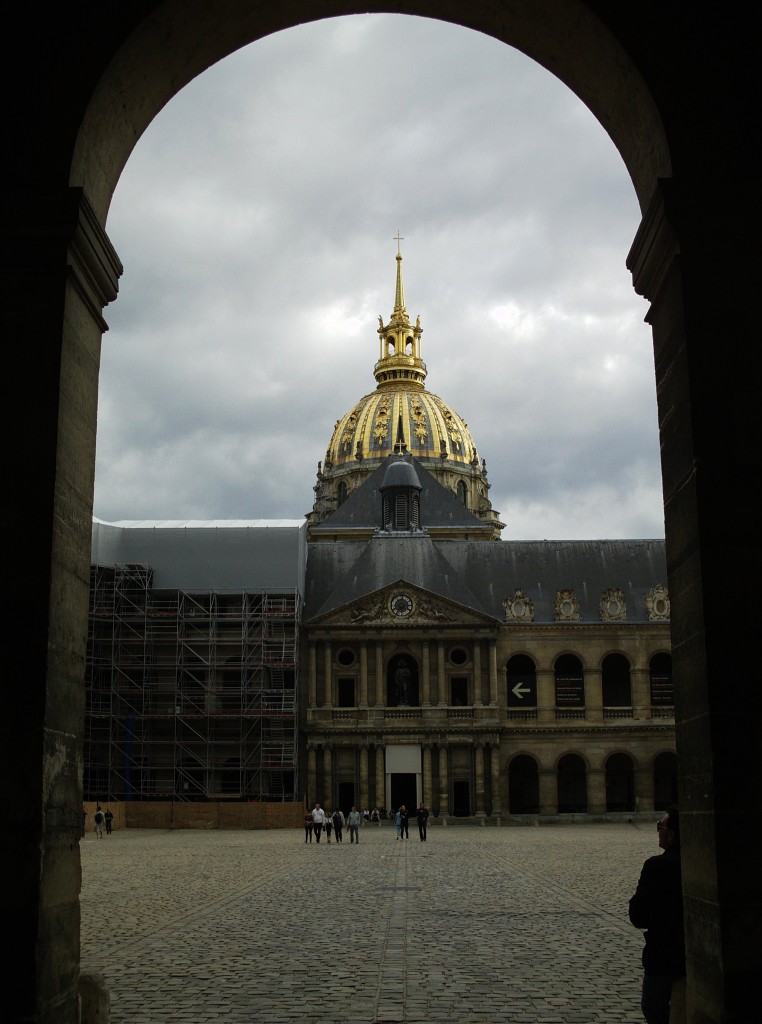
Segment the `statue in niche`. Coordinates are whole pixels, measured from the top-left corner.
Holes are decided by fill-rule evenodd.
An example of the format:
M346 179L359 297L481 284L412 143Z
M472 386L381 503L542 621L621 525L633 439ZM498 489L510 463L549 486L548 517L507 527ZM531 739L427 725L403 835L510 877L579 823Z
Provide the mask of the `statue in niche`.
M398 706L409 705L410 695L411 673L406 658L399 657L397 663L394 676L396 691L396 701Z

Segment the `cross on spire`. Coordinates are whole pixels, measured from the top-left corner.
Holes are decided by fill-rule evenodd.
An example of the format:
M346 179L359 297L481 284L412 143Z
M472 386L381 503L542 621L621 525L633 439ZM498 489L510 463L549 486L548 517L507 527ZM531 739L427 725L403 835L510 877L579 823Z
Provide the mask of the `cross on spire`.
M404 236L400 236L399 230L398 228L398 232L396 236L394 236L394 240L396 240L398 244L398 255L400 252L400 244L401 240L404 240Z

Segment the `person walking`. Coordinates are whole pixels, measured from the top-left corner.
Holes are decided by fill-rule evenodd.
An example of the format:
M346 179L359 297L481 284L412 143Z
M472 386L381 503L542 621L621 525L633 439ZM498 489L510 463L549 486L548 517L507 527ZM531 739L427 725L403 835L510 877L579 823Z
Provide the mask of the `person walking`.
M408 825L409 823L409 813L404 803L400 808L400 839L409 839Z
M343 813L337 808L332 815L332 819L334 836L336 843L343 843L343 831L345 823Z
M313 816L311 811L305 809L304 817L305 843L312 843L313 837Z
M319 803L316 803L311 813L313 821L313 830L316 842L319 844L322 830L325 819L325 814Z
M112 834L112 824L114 815L109 808L107 808L104 815L107 836Z
M332 818L330 812L326 812L324 822L324 827L326 835L327 843L330 844L331 842L331 834L333 825Z
M401 809L398 809L395 813L394 818L396 834L396 840L400 840L401 826Z
M641 1008L646 1024L668 1024L680 1018L686 973L681 873L679 811L673 805L657 822L658 843L663 852L646 860L643 865L635 893L629 901L629 920L637 928L645 929L645 944L642 955L644 972L641 997Z
M98 803L94 817L94 822L96 837L99 838L103 838L103 829L105 817L100 805Z
M427 837L427 823L429 815L429 811L424 805L422 800L416 812L416 817L419 830L419 835L420 841L426 841Z
M350 837L350 843L359 843L359 828L361 820L361 814L353 804L348 817L348 822Z

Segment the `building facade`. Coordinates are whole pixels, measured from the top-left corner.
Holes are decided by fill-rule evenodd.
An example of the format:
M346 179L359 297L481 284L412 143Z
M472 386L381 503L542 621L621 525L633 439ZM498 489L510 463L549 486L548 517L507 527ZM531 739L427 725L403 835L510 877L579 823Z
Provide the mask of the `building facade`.
M501 539L504 526L490 502L486 466L462 417L425 388L420 319L411 325L405 306L401 257L398 251L394 309L387 324L380 316L376 388L338 420L318 471L313 508L304 522L94 523L88 654L85 794L89 799L306 800L330 806L386 809L423 802L438 816L490 820L649 813L676 798L676 775L669 598L663 540L515 542Z

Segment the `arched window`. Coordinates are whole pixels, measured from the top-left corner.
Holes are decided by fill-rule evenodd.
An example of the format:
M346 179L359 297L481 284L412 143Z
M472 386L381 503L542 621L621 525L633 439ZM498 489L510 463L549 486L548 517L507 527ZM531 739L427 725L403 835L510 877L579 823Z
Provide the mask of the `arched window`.
M339 506L343 504L346 500L348 495L347 486L346 482L340 481L337 488L337 502Z
M677 788L677 758L675 753L669 752L663 752L656 757L653 768L654 802L654 809L663 811L672 804L676 804L678 799Z
M587 813L586 767L582 757L576 754L567 754L562 757L558 763L557 772L557 791L558 813Z
M631 690L630 665L627 659L621 654L611 654L605 657L602 664L602 696L604 709L631 709Z
M510 763L508 771L509 787L509 814L539 814L539 778L537 765L533 758L527 755L517 755Z
M661 653L653 656L649 662L650 682L650 698L652 707L672 707L674 703L672 672L672 656L667 653Z
M536 670L533 661L527 655L516 655L509 659L506 669L507 679L508 703L509 709L536 708L537 700Z
M555 681L555 703L558 711L584 707L584 679L582 663L579 658L571 654L560 655L556 661L554 669Z
M461 480L458 482L456 491L458 500L462 503L464 507L468 507L468 491L465 482Z
M606 810L613 812L627 812L635 810L634 789L634 773L632 760L627 754L620 753L611 755L607 760L605 766Z

